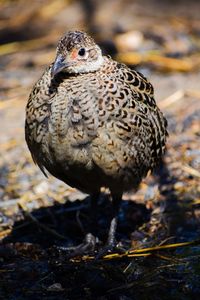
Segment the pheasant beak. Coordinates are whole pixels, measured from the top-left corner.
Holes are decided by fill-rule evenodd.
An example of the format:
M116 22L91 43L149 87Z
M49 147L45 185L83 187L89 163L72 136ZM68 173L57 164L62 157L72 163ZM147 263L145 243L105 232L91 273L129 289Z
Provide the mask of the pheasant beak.
M62 71L64 69L72 65L72 62L66 62L65 58L64 58L61 56L57 56L51 70L51 78L53 79L55 75Z

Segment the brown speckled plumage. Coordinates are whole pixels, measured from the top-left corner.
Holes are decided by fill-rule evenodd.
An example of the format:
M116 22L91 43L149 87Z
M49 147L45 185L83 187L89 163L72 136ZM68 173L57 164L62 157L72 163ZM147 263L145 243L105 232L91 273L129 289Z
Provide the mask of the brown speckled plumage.
M97 193L102 186L108 187L113 195L120 199L122 192L137 188L143 177L156 166L164 152L167 133L166 128L166 121L156 104L154 98L153 87L143 75L107 57L102 57L100 48L84 33L76 31L68 33L60 40L57 50L57 56L54 64L50 65L35 85L30 95L26 112L26 140L34 160L43 171L47 170L56 177L70 185L90 194ZM82 48L86 50L85 57L77 53Z

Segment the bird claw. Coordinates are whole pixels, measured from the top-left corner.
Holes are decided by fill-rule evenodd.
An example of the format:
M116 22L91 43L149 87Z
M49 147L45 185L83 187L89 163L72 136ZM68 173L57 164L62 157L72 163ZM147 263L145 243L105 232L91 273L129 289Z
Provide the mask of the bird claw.
M96 245L99 242L97 238L90 233L87 233L83 242L77 246L73 247L70 247L56 246L56 248L59 252L61 254L62 252L65 256L65 258L73 258L77 256L81 256L90 254L94 254Z
M98 241L98 238L97 238L93 235L91 233L87 233L85 237L84 242L79 245L76 247L75 247L73 252L74 256L82 255L92 253L94 253L96 245Z
M107 255L111 254L115 252L116 254L116 252L122 254L120 253L124 253L127 251L122 247L121 247L116 241L111 244L107 244L101 249L100 250L95 257L96 260L100 259Z

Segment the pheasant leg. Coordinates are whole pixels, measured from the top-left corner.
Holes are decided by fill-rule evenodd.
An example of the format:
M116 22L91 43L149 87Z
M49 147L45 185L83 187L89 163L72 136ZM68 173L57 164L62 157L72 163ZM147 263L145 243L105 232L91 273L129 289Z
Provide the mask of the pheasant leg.
M124 252L124 250L117 247L116 234L116 233L118 218L119 207L121 202L122 194L118 195L112 194L112 214L109 231L108 234L108 238L106 244L99 252L96 257L96 259L98 259L112 252L117 248L117 251Z

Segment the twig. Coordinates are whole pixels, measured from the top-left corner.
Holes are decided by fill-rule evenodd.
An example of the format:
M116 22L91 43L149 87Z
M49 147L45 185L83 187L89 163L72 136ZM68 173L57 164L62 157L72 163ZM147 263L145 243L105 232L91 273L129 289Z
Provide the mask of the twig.
M196 177L200 178L200 172L197 170L188 165L181 165L181 167L180 165L181 169L193 176L197 176Z
M20 208L22 209L25 215L29 218L39 227L43 230L44 230L52 235L53 235L58 238L61 239L67 240L66 239L66 237L60 234L54 230L41 223L30 213L26 210L22 203L19 203Z
M144 63L150 63L154 65L158 68L162 70L168 71L189 72L199 67L199 62L198 60L194 60L193 56L188 59L179 59L168 57L165 56L165 53L154 51L155 52L150 52L143 54L132 52L122 53L118 54L116 58L124 63L131 65L134 65Z
M7 229L0 232L0 239L1 239L8 235L8 233L9 235L12 230L11 229Z
M20 200L20 198L15 198L17 199L11 199L3 201L0 202L0 208L6 208L13 205L17 205Z
M183 90L179 90L177 91L171 95L160 102L159 105L160 108L164 109L169 106L180 100L184 97L185 93Z
M129 250L124 253L116 253L105 255L103 258L103 260L108 260L119 259L137 257L145 257L153 255L154 251L156 256L157 255L157 251L182 247L198 245L200 244L200 240L193 240L195 241L187 242L177 243L165 245L158 246L141 249ZM75 258L74 257L72 261L88 261L93 260L96 258L92 256L85 256L77 258L79 259Z

